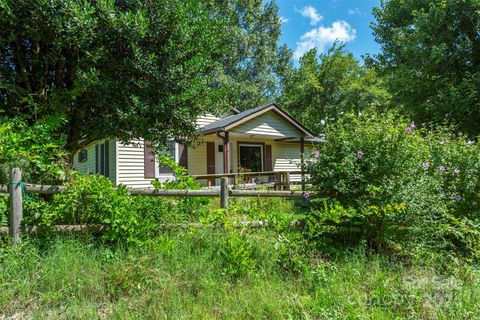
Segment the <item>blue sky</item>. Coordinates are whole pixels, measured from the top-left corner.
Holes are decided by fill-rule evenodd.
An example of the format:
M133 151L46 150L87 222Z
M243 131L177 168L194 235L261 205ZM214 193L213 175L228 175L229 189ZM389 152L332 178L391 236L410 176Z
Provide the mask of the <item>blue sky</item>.
M375 43L369 24L373 21L372 8L379 5L380 0L312 0L308 1L300 0L276 0L280 10L280 15L282 22L282 30L281 43L286 43L293 51L296 59L311 48L316 47L319 52L325 52L337 38L346 44L346 48L350 51L359 59L366 53L375 54L379 52L379 46Z

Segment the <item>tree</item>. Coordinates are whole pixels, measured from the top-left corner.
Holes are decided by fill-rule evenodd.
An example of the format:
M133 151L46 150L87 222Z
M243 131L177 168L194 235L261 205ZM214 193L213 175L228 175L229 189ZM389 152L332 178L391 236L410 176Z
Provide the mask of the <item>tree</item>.
M2 0L0 8L0 109L7 118L30 115L30 124L58 113L66 120L60 131L66 135L66 148L71 154L96 139L115 136L125 141L140 137L162 143L168 138L186 141L195 134L195 120L199 114L209 111L216 111L229 105L225 88L220 85L216 75L223 71L218 58L224 56L228 50L221 36L224 25L223 21L213 18L200 0L177 1L173 0L144 1L140 0L115 1L103 0L93 1L33 0Z
M387 78L388 87L393 96L393 101L420 122L432 122L437 123L448 122L458 125L459 130L475 134L480 133L480 59L480 0L449 0L443 1L393 0L383 2L379 8L374 8L373 13L376 21L372 26L377 41L381 46L381 53L375 57L375 63Z
M291 63L292 53L287 47L278 45L281 32L281 27L277 4L273 2L242 0L212 0L208 2L210 10L226 22L222 33L224 46L230 48L227 54L219 57L223 70L223 85L229 89L234 106L244 110L257 106L262 103L275 100L278 96L280 91L280 81L286 67Z
M323 124L331 118L336 118L345 112L350 111L360 112L365 108L382 109L388 102L389 96L384 88L381 80L373 69L359 64L352 54L346 51L343 45L336 44L325 54L317 55L316 49L312 49L301 58L299 67L292 70L282 83L282 90L281 104L305 125L317 133L321 132Z

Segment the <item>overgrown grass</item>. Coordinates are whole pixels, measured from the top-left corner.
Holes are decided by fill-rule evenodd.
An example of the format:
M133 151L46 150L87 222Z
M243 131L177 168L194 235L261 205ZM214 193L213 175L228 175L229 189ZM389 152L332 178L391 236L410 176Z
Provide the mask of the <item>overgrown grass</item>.
M281 267L283 257L278 250L278 233L272 230L258 230L208 229L173 231L161 233L143 248L104 245L97 239L86 236L54 237L50 239L27 239L21 248L14 249L5 243L0 246L0 310L4 317L64 319L89 319L102 318L125 319L373 319L475 319L480 305L480 275L477 269L465 266L448 266L438 263L407 263L383 256L370 254L359 248L347 251L338 251L336 255L319 255L311 259L312 268L308 272L294 273Z

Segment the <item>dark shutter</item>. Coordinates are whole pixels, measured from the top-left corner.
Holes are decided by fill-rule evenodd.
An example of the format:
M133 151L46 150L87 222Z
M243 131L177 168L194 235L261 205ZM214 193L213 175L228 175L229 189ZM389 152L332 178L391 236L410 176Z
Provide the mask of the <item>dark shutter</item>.
M95 145L95 159L96 171L94 171L98 174L100 172L100 168L99 166L100 162L99 155L99 145L97 145L99 144Z
M272 146L270 145L265 145L265 166L264 164L265 171L273 171L272 151Z
M144 178L155 178L155 157L152 148L152 143L149 141L145 141L144 144Z
M109 155L109 140L106 140L105 143L105 168L104 173L105 177L109 177L110 158Z
M214 142L207 142L207 174L215 174L215 146Z
M104 144L100 144L100 174L105 175L105 146Z
M179 165L185 168L186 169L188 169L188 147L184 145L179 144L178 146L179 150Z

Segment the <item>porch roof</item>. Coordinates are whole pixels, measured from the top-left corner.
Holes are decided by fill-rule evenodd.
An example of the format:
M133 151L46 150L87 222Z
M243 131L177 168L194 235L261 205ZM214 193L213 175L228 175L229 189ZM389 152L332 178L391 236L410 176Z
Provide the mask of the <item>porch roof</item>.
M200 131L201 134L210 134L218 132L227 131L235 127L267 112L271 111L276 114L291 126L300 132L306 137L314 137L313 133L312 133L292 117L279 108L276 104L272 103L265 105L261 106L251 109L220 119L201 128Z

